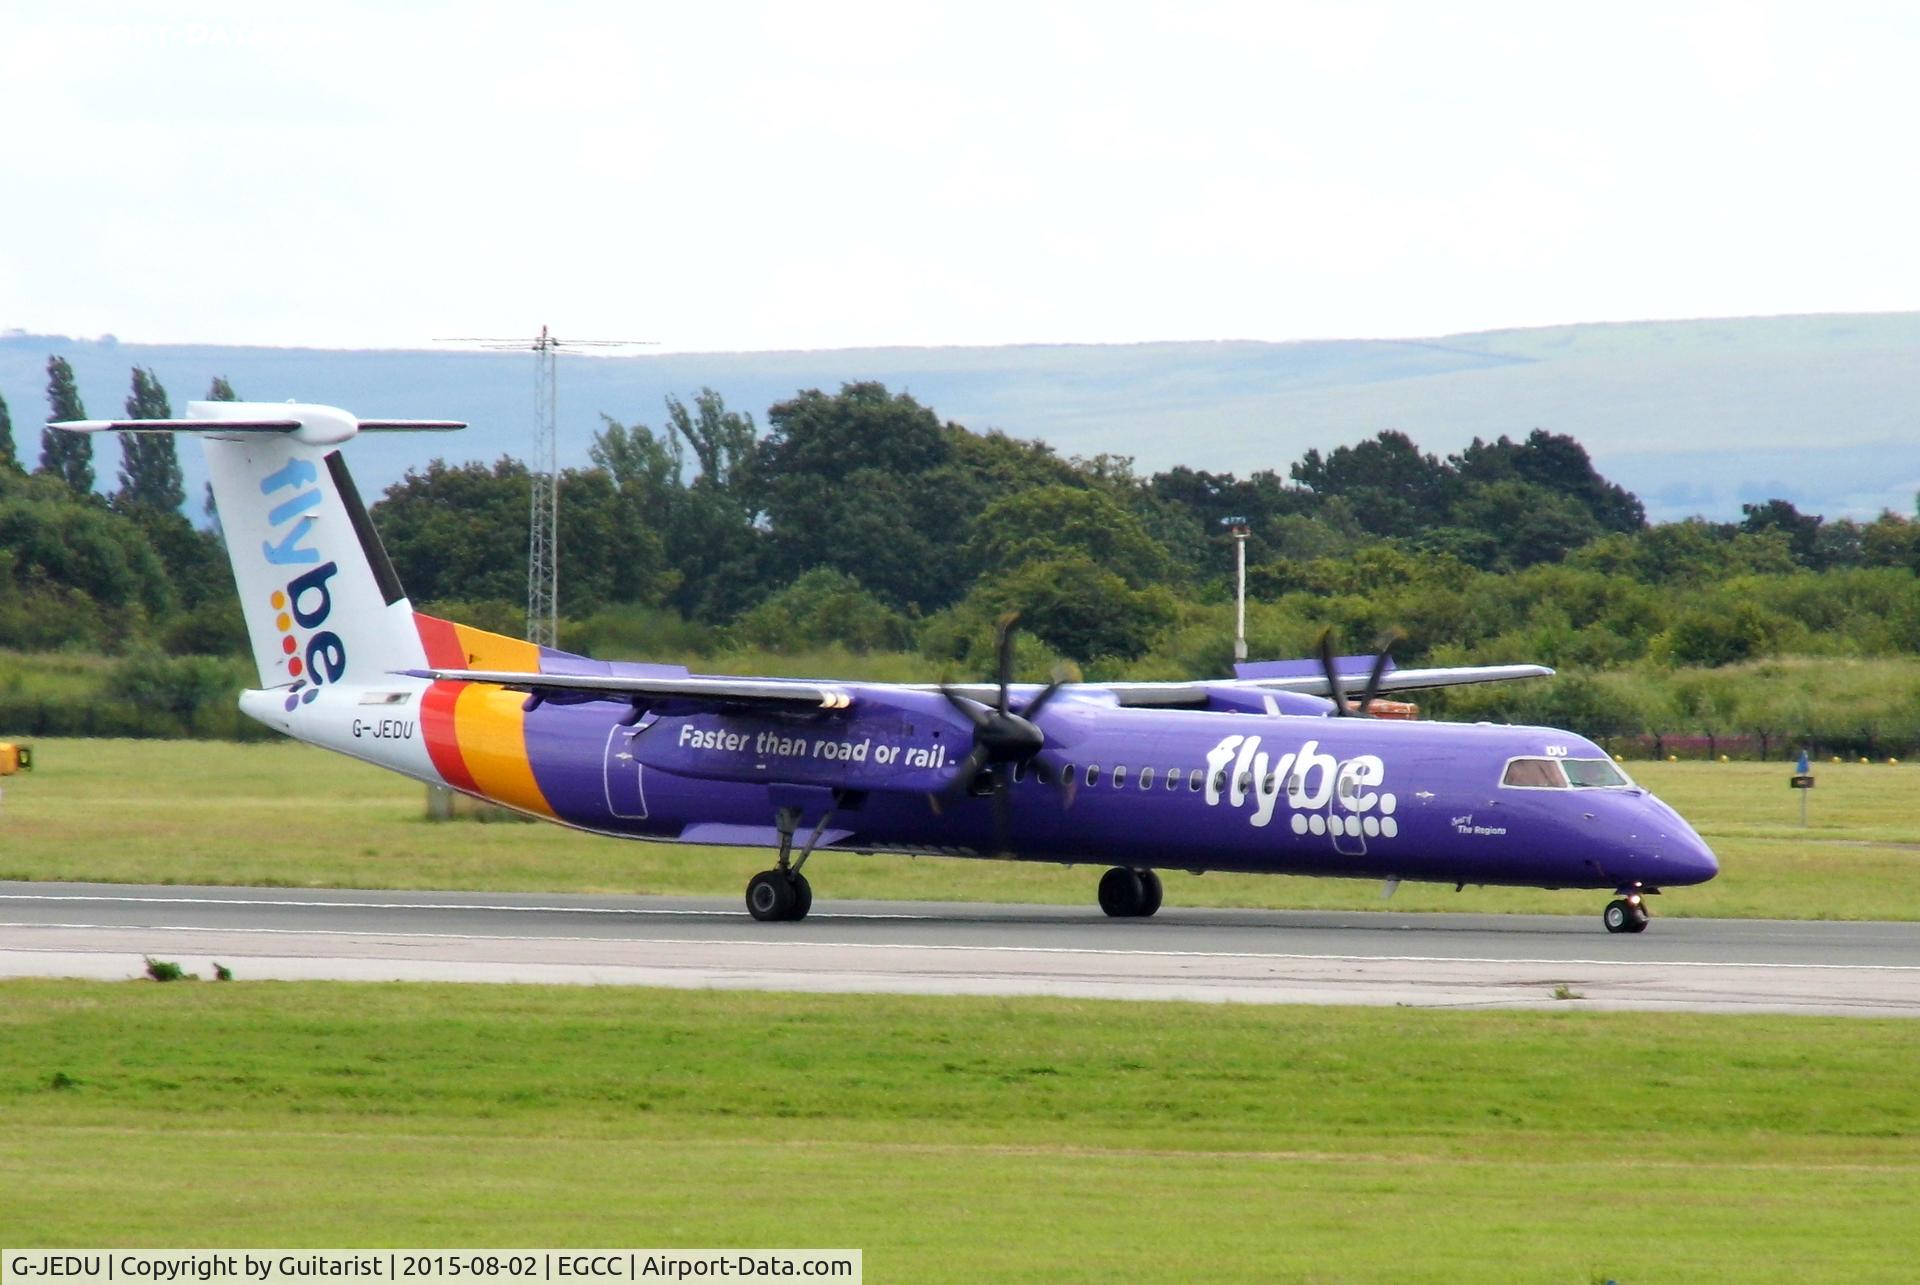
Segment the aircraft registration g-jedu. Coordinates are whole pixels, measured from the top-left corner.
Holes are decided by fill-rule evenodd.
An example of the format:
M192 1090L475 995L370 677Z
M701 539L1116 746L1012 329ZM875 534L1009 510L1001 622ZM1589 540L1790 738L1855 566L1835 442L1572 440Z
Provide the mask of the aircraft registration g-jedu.
M684 666L589 659L430 617L408 603L338 451L359 433L458 429L455 422L360 420L336 408L301 404L191 403L186 420L66 422L66 430L194 433L201 438L261 681L239 704L255 720L295 738L566 826L617 837L775 848L776 864L748 882L746 907L757 920L802 920L813 898L802 868L818 852L937 854L1105 866L1097 900L1111 917L1151 916L1163 901L1159 871L1228 871L1349 877L1612 891L1602 919L1611 933L1644 930L1647 894L1714 878L1717 861L1678 813L1630 780L1604 751L1576 733L1533 727L1362 718L1379 694L1551 674L1536 665L1401 670L1363 657L1240 667L1229 681L1014 684L1010 622L1001 626L998 682L947 686L693 675Z

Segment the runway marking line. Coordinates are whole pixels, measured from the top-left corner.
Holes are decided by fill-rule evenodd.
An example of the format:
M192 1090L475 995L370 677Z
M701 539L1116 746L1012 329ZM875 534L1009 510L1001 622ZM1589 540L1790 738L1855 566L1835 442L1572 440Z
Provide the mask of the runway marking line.
M400 910L461 910L524 913L709 917L735 917L741 912L733 909L645 908L521 905L474 903L384 902L330 901L298 899L159 897L116 896L92 894L0 894L0 901L62 901L149 904L212 905ZM929 919L933 916L880 912L833 912L831 919L909 920Z
M717 939L432 933L415 931L312 929L162 925L0 922L0 928L36 928L99 931L212 933L471 941L562 942L638 945L737 947L741 945L830 949L949 951L1170 958L1324 961L1350 963L1395 962L1527 965L1531 966L1670 967L1831 971L1920 972L1920 965L1568 959L1326 954L1295 952L1240 952L1141 950L1085 947L805 941L780 941L761 939Z

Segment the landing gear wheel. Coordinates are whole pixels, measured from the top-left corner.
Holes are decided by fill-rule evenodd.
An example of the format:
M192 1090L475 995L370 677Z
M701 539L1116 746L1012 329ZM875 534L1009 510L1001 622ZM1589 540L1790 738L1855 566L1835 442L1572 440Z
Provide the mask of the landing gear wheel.
M813 898L810 885L804 876L796 871L790 875L795 895L795 906L788 918L793 921L803 920L809 913Z
M1143 891L1143 899L1140 907L1136 913L1141 917L1150 917L1161 907L1163 898L1162 882L1156 872L1151 870L1142 870L1138 872Z
M802 917L811 903L810 888L803 895L804 880L780 870L768 870L755 875L749 882L746 892L746 906L753 918L765 922L792 920Z
M1112 868L1103 875L1098 886L1098 900L1103 911L1110 917L1136 917L1150 913L1148 888L1140 873L1128 868ZM1155 897L1151 904L1156 909L1159 898ZM1158 880L1154 880L1156 892Z
M1639 933L1645 930L1650 920L1650 915L1645 906L1622 899L1617 899L1608 903L1603 913L1603 922L1609 933Z

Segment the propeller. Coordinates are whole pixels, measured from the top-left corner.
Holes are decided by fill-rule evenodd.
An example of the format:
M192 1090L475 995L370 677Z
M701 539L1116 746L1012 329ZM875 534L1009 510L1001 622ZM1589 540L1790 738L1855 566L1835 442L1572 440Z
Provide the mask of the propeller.
M1017 613L1008 613L997 622L997 694L993 705L977 701L942 683L941 693L968 721L973 731L973 747L957 767L946 793L953 794L972 789L981 774L994 767L1033 760L1044 750L1047 737L1035 721L1064 685L1075 677L1065 665L1056 670L1050 683L1017 713L1011 705ZM991 789L997 846L1005 850L1010 829L1009 773L994 772ZM1046 774L1057 780L1070 806L1074 794L1073 783L1062 775ZM938 812L939 800L929 797Z
M1331 630L1323 631L1318 642L1318 654L1328 685L1336 716L1368 716L1373 702L1377 699L1388 666L1392 647L1405 636L1403 631L1395 627L1376 640L1376 654L1368 677L1356 706L1349 707L1342 681L1337 669Z

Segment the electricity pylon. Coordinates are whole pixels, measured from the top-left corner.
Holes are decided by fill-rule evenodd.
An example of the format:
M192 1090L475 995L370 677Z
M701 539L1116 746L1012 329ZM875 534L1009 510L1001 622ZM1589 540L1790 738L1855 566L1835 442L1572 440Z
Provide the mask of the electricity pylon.
M560 349L606 349L643 345L652 341L588 339L563 341L544 326L534 339L464 338L444 341L474 343L493 350L531 350L535 357L535 409L533 446L529 461L530 492L526 636L530 643L557 648L558 550L557 376L556 359Z

